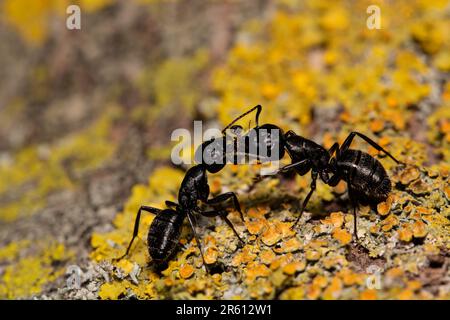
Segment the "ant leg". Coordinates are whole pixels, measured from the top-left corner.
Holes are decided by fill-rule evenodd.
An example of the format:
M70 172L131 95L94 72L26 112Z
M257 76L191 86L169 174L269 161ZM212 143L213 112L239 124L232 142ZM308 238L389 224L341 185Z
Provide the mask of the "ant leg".
M281 172L287 172L292 169L299 166L307 164L309 164L309 159L305 159L298 162L292 163L282 167L276 171L271 172L265 175L264 177L260 175L259 175L253 179L256 181L259 181L265 179L265 177L268 177L272 175L275 175Z
M349 197L353 207L354 225L354 229L353 231L356 241L359 242L357 231L357 208L358 206L353 195L351 190L349 190Z
M337 186L337 184L341 181L341 177L339 174L335 174L330 178L321 173L321 178L324 182L325 183L330 186L333 187Z
M357 242L358 241L359 241L358 237L357 228L357 207L355 204L353 207L354 223L354 234Z
M213 210L211 211L200 212L200 214L206 217L214 217L218 216L222 218L232 230L243 246L244 242L235 229L233 225L229 219L227 218L228 212L225 210Z
M317 176L318 176L317 172L312 172L312 179L310 187L311 187L310 191L307 195L305 199L302 204L301 211L299 216L295 222L291 227L292 229L296 226L299 221L308 202L313 193L316 188L316 184Z
M204 257L201 243L199 238L195 229L196 223L195 217L190 211L187 215L190 225L197 243L197 245L200 251L203 262L203 264L207 272L208 274L209 272L209 270L205 261Z
M171 201L165 201L166 206L170 208L175 208L175 209L179 207L180 206L176 203Z
M332 145L332 147L328 150L328 154L329 153L331 157L335 151L336 153L336 157L339 158L339 144L337 142Z
M377 150L383 152L387 155L398 164L402 163L399 161L394 157L387 151L378 144L368 137L363 134L353 131L355 132L351 132L342 145L341 149L340 150L341 153L347 151L350 146L351 143L355 136L357 136L361 138L368 143Z
M242 114L236 118L222 130L222 134L224 134L227 129L229 128L236 122L240 119L242 118L256 109L256 118L255 116L257 127L259 126L259 116L262 110L262 106L261 105L257 105L246 112Z
M136 216L134 227L133 235L131 240L128 246L125 254L118 258L115 259L120 260L126 256L127 256L134 241L138 234L140 221L141 211L145 211L150 213L157 214L161 212L162 210L157 208L146 206L141 206Z
M282 167L276 172L286 172L298 166L300 166L309 163L309 159L305 159L298 162L292 163L283 167Z
M219 204L224 202L231 198L233 199L233 203L234 207L239 213L242 221L245 222L240 206L239 201L235 193L233 192L228 192L219 195L212 199L206 201L207 204L212 205Z

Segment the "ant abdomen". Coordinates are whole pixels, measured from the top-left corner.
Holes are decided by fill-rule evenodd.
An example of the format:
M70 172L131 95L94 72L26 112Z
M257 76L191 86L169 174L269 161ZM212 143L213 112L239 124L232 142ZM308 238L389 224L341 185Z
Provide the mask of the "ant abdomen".
M158 215L156 215L149 229L148 236L148 247L149 253L153 261L158 262L163 262L169 259L178 246L181 233L181 229L184 218L184 215L177 214L176 210L166 209L161 211Z
M363 151L350 149L343 154L337 164L340 170L342 170L344 179L347 183L350 191L358 201L360 203L364 205L369 204L376 204L385 200L388 196L391 190L391 182L382 164L376 159Z

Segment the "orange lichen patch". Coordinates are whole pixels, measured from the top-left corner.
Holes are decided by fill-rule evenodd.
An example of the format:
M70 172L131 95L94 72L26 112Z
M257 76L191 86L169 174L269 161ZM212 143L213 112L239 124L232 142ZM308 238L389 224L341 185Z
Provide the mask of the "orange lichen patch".
M290 262L292 258L291 254L289 253L283 256L277 256L277 258L273 260L269 267L270 267L270 269L274 271Z
M399 267L394 267L396 268L392 268L386 271L385 275L388 277L393 279L398 278L404 275L404 271Z
M370 225L369 232L374 235L375 235L379 233L380 231L380 225L376 224L371 226Z
M384 216L390 213L391 204L387 201L384 202L382 202L377 205L377 211L380 215Z
M345 111L344 111L340 114L340 118L343 122L350 123L351 123L353 119L352 118L351 114L349 112Z
M352 239L352 235L346 230L345 229L335 228L332 235L333 237L334 238L339 241L341 245L346 245L350 243Z
M204 254L205 262L208 264L212 264L216 262L218 257L218 252L217 248L210 247L206 249Z
M257 256L253 251L253 247L249 245L245 245L242 251L235 256L232 261L232 266L238 266L241 264L246 264L251 262L255 260Z
M370 122L370 126L369 127L372 132L377 133L383 130L385 125L384 121L380 119L375 119Z
M386 232L391 230L394 226L398 225L399 220L395 215L391 214L386 219L382 221L382 230Z
M431 209L420 206L417 206L416 209L417 212L421 214L428 215L433 213Z
M300 300L304 299L305 293L305 289L303 286L299 286L297 287L293 287L286 290L281 294L280 299L283 300Z
M377 293L378 292L374 289L368 289L361 292L361 293L359 297L362 300L376 300L378 296Z
M448 200L450 201L450 187L448 186L444 188L444 192Z
M332 212L329 216L322 220L320 221L325 224L331 224L333 227L337 228L339 228L343 225L344 221L344 214L341 212Z
M245 222L247 227L248 232L253 235L257 235L261 233L266 226L265 220L261 219L256 219L252 221L247 221Z
M260 257L260 261L265 264L271 264L274 260L276 257L275 253L272 250L268 249L263 251L262 251L259 256Z
M322 292L322 288L319 286L315 284L313 284L308 287L306 295L308 299L313 300L318 299L320 296Z
M428 233L426 224L421 221L417 221L413 223L412 228L413 234L415 238L424 238L427 234Z
M186 281L188 291L192 294L199 292L203 292L206 288L208 283L209 282L204 279L199 280L198 279L194 279Z
M351 286L357 284L361 285L364 283L364 279L362 275L355 273L351 270L347 268L341 270L338 274L341 278L345 286Z
M270 224L263 233L261 237L262 242L268 246L272 246L278 242L282 239L282 235L281 231L276 224Z
M269 211L269 209L265 207L253 207L249 209L248 210L246 214L249 218L255 218L264 219L264 215Z
M317 275L313 280L312 285L321 288L325 288L328 284L328 278L324 276L320 275Z
M402 225L402 226L398 231L398 236L400 240L405 242L409 242L412 240L413 234L412 228L408 225Z
M320 251L314 250L308 250L305 252L305 256L308 261L312 261L313 262L318 261L321 257L322 256Z
M328 241L324 239L314 239L310 241L307 246L310 248L314 249L318 249L323 247L327 247L328 243Z
M330 284L324 291L322 295L324 299L330 300L331 299L335 299L339 298L340 295L342 290L342 281L341 279L337 277L333 277Z
M388 119L394 126L398 131L404 130L406 126L406 123L404 113L401 112L396 110L384 110L382 113L385 119Z
M431 187L429 184L424 181L421 180L417 180L413 182L408 186L408 189L412 191L413 193L417 195L421 195L425 194L430 193L432 188Z
M181 266L179 270L179 274L181 278L186 279L190 278L194 273L195 271L194 267L191 265L186 263Z
M328 255L322 259L322 263L323 263L325 269L329 269L334 268L337 266L344 266L348 265L348 262L344 256L340 255Z
M427 243L428 244L424 244L424 250L427 255L438 255L440 253L440 249L435 245Z
M416 280L411 280L407 282L407 288L413 291L419 290L422 287L422 283L420 281Z
M297 238L295 237L283 242L282 242L279 248L274 248L274 251L278 253L282 253L295 252L301 249L302 248L302 244L300 240Z
M214 274L211 276L215 284L219 286L222 285L222 275L217 273L215 274Z
M283 272L288 275L293 275L304 270L306 266L306 263L303 261L300 262L296 261L298 262L293 262L289 263L283 267Z
M397 296L399 300L409 300L413 299L414 295L414 293L413 291L409 289L404 289L406 290L402 290Z
M393 194L389 195L385 201L378 204L377 207L377 212L382 216L386 216L390 212L392 205L396 200L396 198Z
M271 274L271 270L266 266L261 264L251 263L250 263L245 270L246 282L251 282L258 278L259 277L267 277Z
M404 185L408 185L409 184L413 181L419 178L420 174L420 172L417 167L413 166L407 166L406 168L401 171L400 172L398 177L400 182Z

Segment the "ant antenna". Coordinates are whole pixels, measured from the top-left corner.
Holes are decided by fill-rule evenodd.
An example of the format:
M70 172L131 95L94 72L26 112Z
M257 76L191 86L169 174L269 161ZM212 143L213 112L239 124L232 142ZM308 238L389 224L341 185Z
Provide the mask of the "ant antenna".
M256 119L257 127L259 124L259 116L262 110L262 106L261 105L257 105L241 115L235 119L222 130L222 134L230 127L239 120L255 110L257 110L256 113Z

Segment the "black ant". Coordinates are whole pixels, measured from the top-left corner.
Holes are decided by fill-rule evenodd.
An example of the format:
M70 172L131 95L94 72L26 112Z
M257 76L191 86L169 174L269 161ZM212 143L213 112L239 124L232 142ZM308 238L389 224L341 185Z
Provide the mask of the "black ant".
M253 128L256 134L246 134L251 138L246 141L245 152L248 153L252 144L257 146L258 153L255 157L259 160L267 160L264 155L258 154L262 147L269 152L276 152L277 161L284 156L286 150L291 159L292 163L279 169L278 172L286 172L292 170L302 176L311 171L311 179L310 190L302 204L300 214L291 228L297 225L316 187L316 183L318 176L325 183L331 186L336 186L342 179L347 183L349 197L353 206L354 222L354 236L358 240L357 231L356 210L358 205L376 204L386 200L391 190L391 182L384 168L380 162L369 154L359 150L350 149L350 145L357 135L377 150L385 153L398 164L401 163L387 151L368 137L358 132L351 132L342 145L336 143L328 150L313 141L296 134L290 129L285 135L280 128L272 124L266 124ZM256 123L263 107L259 105L247 111L244 115L256 110ZM272 136L274 132L279 136L274 139Z
M196 150L195 157L196 161L201 163L192 167L187 171L179 189L178 198L178 204L167 200L165 203L168 208L163 210L157 208L146 206L141 206L136 217L134 227L133 236L128 246L125 254L118 259L123 259L129 252L134 240L138 234L141 212L144 211L152 213L156 215L150 226L148 234L148 248L150 256L156 265L163 265L172 255L177 247L181 233L181 227L186 217L187 217L201 254L205 268L208 270L205 261L201 244L196 229L197 222L195 213L208 217L221 217L232 230L238 239L241 245L244 243L231 222L227 217L228 213L227 209L219 209L215 208L231 198L233 201L234 209L238 211L243 222L244 219L237 196L232 192L228 192L219 195L212 199L208 199L210 190L207 179L207 172L212 173L216 173L223 169L227 162L225 149L228 143L230 143L230 137L224 133L232 125L228 125L222 132L222 137L213 138L205 142ZM198 201L208 205L216 209L205 211L198 207ZM239 130L240 126L233 126L232 130ZM233 145L235 145L235 140L233 140Z

